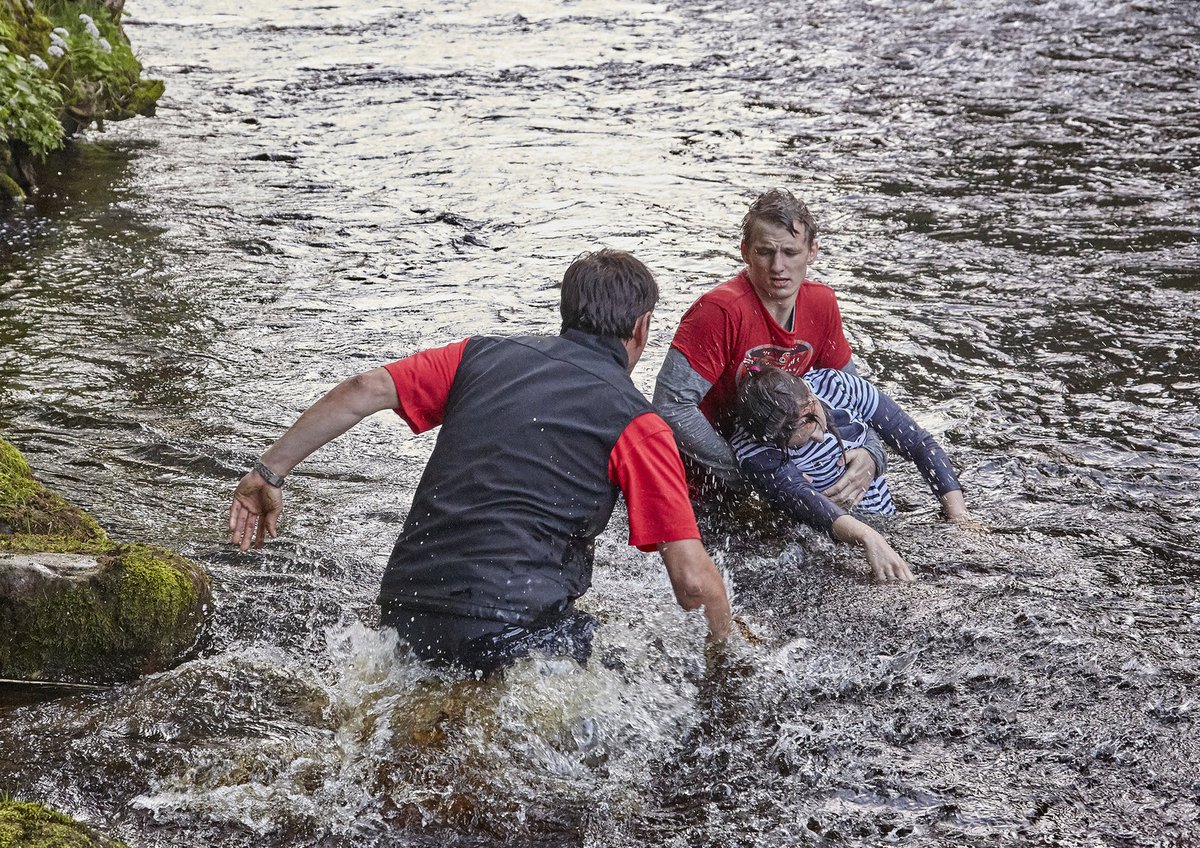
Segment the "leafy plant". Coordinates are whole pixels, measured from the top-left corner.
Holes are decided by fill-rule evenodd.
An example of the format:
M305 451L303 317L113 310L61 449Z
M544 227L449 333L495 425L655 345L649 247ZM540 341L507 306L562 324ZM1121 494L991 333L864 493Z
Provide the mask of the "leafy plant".
M102 129L104 120L122 120L138 114L151 114L163 90L162 81L141 79L142 68L120 26L119 15L94 0L0 0L0 178L0 195L20 197L20 186L13 182L12 175L31 184L33 172L16 167L31 155L37 159L63 146L65 137L95 122Z
M35 155L41 157L63 145L64 129L59 119L62 106L62 97L58 88L44 71L24 57L13 52L6 46L0 43L0 93L4 94L0 102L0 142L21 142Z

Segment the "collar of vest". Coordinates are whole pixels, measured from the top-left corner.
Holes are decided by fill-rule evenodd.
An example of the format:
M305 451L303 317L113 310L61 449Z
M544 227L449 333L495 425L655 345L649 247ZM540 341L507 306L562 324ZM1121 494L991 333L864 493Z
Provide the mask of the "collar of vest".
M624 345L620 340L610 336L599 336L572 328L562 332L560 337L593 351L611 356L624 371L628 368L628 353Z

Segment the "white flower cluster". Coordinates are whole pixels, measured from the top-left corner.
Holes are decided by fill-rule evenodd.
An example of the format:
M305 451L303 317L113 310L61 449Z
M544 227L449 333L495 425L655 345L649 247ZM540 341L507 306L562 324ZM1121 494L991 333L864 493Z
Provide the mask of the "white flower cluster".
M48 71L49 68L46 62L39 56L35 54L31 54L29 57L29 63L43 71Z
M82 12L79 16L80 21L83 22L87 31L92 38L96 39L100 39L100 33L92 17Z
M112 47L109 41L101 36L100 32L92 17L82 12L79 16L80 21L84 24L86 30L93 39L97 41L98 45L103 52L108 53L112 53Z
M62 58L68 51L68 45L66 39L69 35L68 31L60 27L53 30L50 35L51 46L48 49L48 54L55 58Z

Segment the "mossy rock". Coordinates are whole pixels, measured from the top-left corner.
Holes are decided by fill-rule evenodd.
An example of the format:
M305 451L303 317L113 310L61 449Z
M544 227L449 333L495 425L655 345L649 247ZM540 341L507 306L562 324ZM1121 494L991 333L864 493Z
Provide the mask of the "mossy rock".
M0 635L0 677L80 682L116 682L169 668L196 643L201 633L212 594L207 576L197 565L171 552L142 545L116 545L106 554L0 553Z
M17 206L21 205L25 202L26 196L24 191L19 184L10 176L2 171L0 171L0 208L11 206Z
M34 478L26 460L13 445L0 438L0 550L102 551L111 546L104 532L92 517L49 490Z
M67 816L34 803L0 799L0 848L128 848L124 843L102 836L90 828L73 820Z
M0 677L71 682L117 682L169 668L198 641L212 597L208 577L198 565L170 551L141 544L119 544L109 539L92 517L35 481L24 458L12 445L0 439Z

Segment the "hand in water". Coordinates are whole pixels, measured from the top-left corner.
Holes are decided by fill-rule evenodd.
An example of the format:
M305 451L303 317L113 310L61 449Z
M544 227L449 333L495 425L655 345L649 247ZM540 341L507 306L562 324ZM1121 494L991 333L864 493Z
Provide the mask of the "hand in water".
M964 513L950 521L957 527L963 531L983 535L989 534L993 531L968 513Z
M867 560L877 581L882 582L915 582L916 578L912 573L907 563L880 534L875 533L864 539L864 549Z

